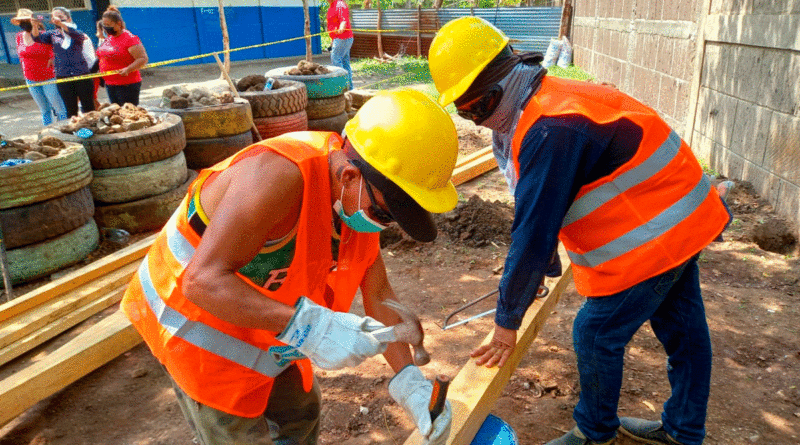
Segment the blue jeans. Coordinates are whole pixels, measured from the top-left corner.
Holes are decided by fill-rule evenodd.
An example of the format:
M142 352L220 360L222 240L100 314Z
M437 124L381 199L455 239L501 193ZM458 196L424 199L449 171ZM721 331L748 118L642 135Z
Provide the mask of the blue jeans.
M623 374L623 357L626 346L640 326L649 319L655 334L667 353L667 374L672 390L670 398L664 403L662 417L665 429L673 438L686 445L698 445L703 442L710 383L712 356L710 337L699 284L697 256L682 265L611 296L588 298L579 311L574 322L573 338L581 384L580 400L572 414L579 428L591 441L602 442L614 437L619 424L617 409Z
M29 91L34 100L37 104L41 112L43 125L50 125L53 121L53 112L59 121L67 118L67 110L55 84L31 87L30 85L39 82L27 81ZM51 82L56 79L50 79Z
M352 75L352 70L350 64L350 52L353 42L353 37L345 39L339 39L337 38L332 40L331 63L336 66L343 68L348 72L348 81L349 89L353 90Z

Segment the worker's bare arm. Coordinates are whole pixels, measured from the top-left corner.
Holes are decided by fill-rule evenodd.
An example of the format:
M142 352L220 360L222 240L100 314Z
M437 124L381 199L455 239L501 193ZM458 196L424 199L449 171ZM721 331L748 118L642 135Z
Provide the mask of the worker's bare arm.
M395 311L380 303L385 300L397 298L389 282L382 256L378 254L377 258L367 271L361 284L363 300L366 315L370 316L388 326L399 323L403 321ZM409 347L407 343L391 343L387 348L383 355L394 371L398 372L407 365L413 363Z
M303 185L302 175L296 165L281 156L270 152L242 161L221 173L217 179L202 192L201 203L209 216L210 222L185 274L183 289L186 298L220 319L239 326L281 332L294 314L294 308L265 297L234 273L251 261L266 242L283 237L294 227L298 219L302 203Z

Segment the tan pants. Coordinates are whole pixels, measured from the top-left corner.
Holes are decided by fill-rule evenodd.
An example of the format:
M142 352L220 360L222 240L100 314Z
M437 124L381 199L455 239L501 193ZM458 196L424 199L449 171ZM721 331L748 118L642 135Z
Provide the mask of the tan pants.
M318 442L321 395L318 383L315 377L312 390L306 394L302 386L302 378L297 366L291 366L277 377L270 395L267 407L263 415L255 418L245 418L223 412L207 406L193 400L181 390L170 376L170 380L175 391L179 405L198 441L202 445L313 445Z

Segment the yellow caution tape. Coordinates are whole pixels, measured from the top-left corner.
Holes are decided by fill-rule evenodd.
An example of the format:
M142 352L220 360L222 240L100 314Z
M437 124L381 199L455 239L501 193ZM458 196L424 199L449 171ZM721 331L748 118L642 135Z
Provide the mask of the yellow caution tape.
M200 59L206 57L212 57L220 54L229 53L262 47L304 39L327 34L327 30L313 35L290 38L271 42L252 45L226 50L217 51L188 57L174 59L148 64L139 69L159 67L176 63ZM0 92L3 92L53 84L69 82L86 79L90 79L117 74L119 70L94 73L48 81L23 85L19 85L10 87L0 88ZM384 30L352 29L352 31L369 32L397 32L397 30Z

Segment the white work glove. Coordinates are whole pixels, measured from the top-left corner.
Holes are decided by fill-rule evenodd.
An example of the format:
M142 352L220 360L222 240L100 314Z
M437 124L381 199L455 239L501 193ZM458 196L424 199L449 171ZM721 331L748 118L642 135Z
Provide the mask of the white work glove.
M413 365L408 365L395 375L389 383L388 389L390 394L414 421L425 440L424 444L431 445L444 445L450 433L452 417L450 402L446 401L443 411L438 415L432 424L430 417L429 406L433 389L433 383L424 377L419 368Z
M377 340L370 332L386 326L371 317L362 317L350 313L336 312L315 303L306 297L301 297L296 306L295 314L281 334L275 338L297 349L319 367L330 370L356 366L366 359L385 351L386 345Z

